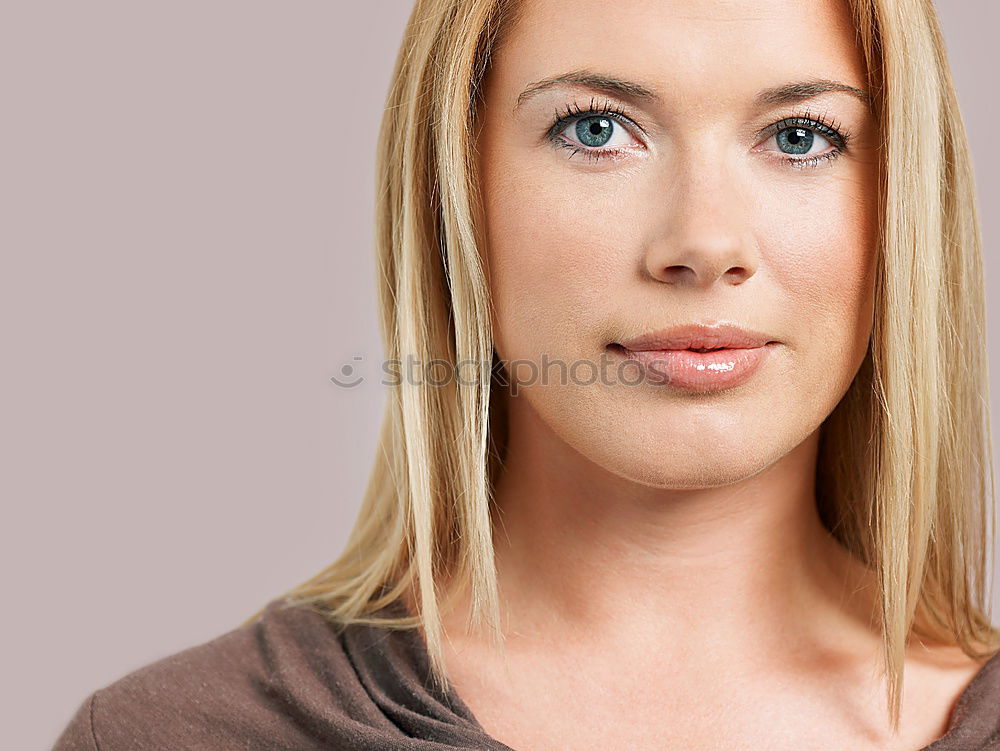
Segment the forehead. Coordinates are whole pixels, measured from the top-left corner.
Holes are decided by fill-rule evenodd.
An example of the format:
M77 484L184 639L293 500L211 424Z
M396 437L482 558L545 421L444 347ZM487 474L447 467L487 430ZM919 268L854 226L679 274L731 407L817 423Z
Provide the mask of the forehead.
M506 96L516 97L527 85L567 71L595 68L645 84L675 103L743 104L759 90L792 80L830 79L867 89L866 73L847 0L681 0L520 0L520 16L494 61L494 74L501 79Z

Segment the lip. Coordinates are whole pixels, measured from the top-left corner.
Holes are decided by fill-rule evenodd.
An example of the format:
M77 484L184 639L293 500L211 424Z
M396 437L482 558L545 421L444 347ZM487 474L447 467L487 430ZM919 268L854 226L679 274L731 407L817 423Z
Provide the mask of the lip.
M640 365L651 380L689 391L706 392L732 388L749 380L757 371L779 342L764 333L728 324L688 324L651 332L613 344L614 348ZM722 348L712 352L698 352L691 349Z
M647 333L634 338L617 342L624 348L633 352L659 350L685 350L689 348L752 348L761 347L776 340L764 333L730 324L717 323L712 325L695 323L671 327Z

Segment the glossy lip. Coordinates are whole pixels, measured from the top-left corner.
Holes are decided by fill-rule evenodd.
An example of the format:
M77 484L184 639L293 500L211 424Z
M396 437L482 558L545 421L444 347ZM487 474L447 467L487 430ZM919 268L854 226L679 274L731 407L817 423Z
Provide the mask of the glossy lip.
M612 345L629 359L638 362L652 381L688 391L705 392L724 390L740 385L751 378L779 342L762 333L728 324L689 324L652 332ZM722 348L711 352L698 352L691 349Z
M729 324L700 324L696 323L676 326L647 333L634 338L617 342L624 349L634 352L654 350L685 350L689 348L751 348L760 347L776 341L771 337L760 332Z

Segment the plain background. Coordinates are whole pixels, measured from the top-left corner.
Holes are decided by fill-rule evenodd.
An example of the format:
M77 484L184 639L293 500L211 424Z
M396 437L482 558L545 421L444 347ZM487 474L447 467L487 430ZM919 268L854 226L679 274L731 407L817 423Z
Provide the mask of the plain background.
M47 749L88 693L147 663L226 632L275 596L330 563L347 539L367 480L385 395L377 381L382 349L378 334L372 232L374 147L385 94L411 0L262 2L258 0L174 0L157 3L61 1L7 4L0 30L0 79L3 93L0 305L3 323L2 472L3 679L4 747ZM989 0L938 0L976 165L990 288L1000 289L995 278L1000 159L995 136L1000 5ZM332 386L346 364L367 380L352 390ZM997 302L990 299L989 350L1000 354Z

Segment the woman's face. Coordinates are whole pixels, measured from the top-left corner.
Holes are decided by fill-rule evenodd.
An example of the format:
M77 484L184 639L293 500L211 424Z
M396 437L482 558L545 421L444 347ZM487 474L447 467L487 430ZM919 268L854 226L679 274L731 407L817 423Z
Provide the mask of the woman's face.
M565 363L569 376L550 366L547 379L518 364L511 374L521 381L513 409L531 409L546 427L589 460L619 476L657 487L710 487L734 482L763 470L813 435L847 390L864 357L871 330L877 219L877 135L871 110L859 94L817 84L826 81L866 91L865 67L845 0L823 0L805 5L793 0L616 0L524 0L523 15L494 59L486 80L478 141L496 350L505 362ZM667 353L636 355L619 345L643 334L686 324L731 324L765 334L769 343L751 376L735 383L722 377L743 354L696 355L686 378Z

